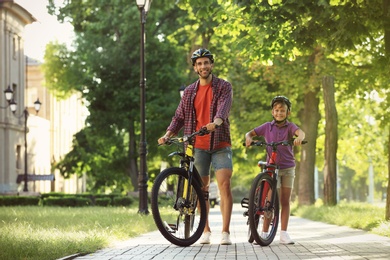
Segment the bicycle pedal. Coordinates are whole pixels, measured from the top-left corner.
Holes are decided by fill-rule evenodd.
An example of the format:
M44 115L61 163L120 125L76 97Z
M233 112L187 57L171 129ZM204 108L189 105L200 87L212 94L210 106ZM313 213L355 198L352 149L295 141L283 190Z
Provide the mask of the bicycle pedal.
M244 197L241 201L241 206L244 208L248 208L249 203L249 199Z
M174 224L168 224L165 220L164 223L163 223L166 230L171 233L175 233L177 229L176 225Z
M246 217L248 217L249 216L248 211L244 211L246 212L243 212L243 216Z

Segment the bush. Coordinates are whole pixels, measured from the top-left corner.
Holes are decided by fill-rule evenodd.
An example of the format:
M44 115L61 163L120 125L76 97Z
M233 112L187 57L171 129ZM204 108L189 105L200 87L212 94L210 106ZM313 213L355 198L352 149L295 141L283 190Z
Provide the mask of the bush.
M113 205L116 206L130 206L134 201L135 200L131 197L125 196L116 196L118 197L114 197L113 201Z
M72 207L77 207L93 205L91 199L87 198L82 198L74 196L66 196L64 197L48 197L44 199L43 200L43 205L46 206L53 206Z
M104 198L95 198L94 202L96 203L93 205L98 206L108 206L112 204L111 202L112 202L111 198L107 198L108 197Z
M40 199L39 197L27 196L0 196L0 206L35 206L39 205Z
M241 203L241 201L244 197L248 198L249 194L249 189L250 187L237 186L232 188L233 199L234 203Z

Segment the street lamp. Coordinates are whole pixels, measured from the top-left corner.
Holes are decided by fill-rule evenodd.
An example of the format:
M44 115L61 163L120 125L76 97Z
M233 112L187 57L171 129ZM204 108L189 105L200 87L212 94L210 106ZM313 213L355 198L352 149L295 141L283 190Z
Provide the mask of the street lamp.
M145 60L144 56L145 50L145 31L146 17L151 5L152 0L136 0L137 5L140 12L141 31L140 38L140 45L141 43L140 52L140 113L141 134L139 147L140 163L140 171L138 175L139 201L139 213L144 214L149 214L148 208L147 179L147 166L146 162L147 148L145 129L145 105L146 101L145 92Z
M13 91L9 88L8 94L11 94L7 96L7 93L6 95L7 101L9 97L9 105L11 110L16 117L20 118L24 115L24 139L25 153L24 158L25 156L24 169L24 187L23 191L28 193L28 174L27 169L28 163L27 142L27 122L29 115L29 113L27 107L23 110L23 112L20 116L16 116L15 114L17 107L17 103L12 99L13 93ZM34 107L37 113L39 112L41 105L41 103L38 98L34 103ZM5 93L8 89L4 91Z
M10 105L10 103L12 99L13 94L13 90L12 90L9 85L7 89L3 91L5 95L5 97L8 103L8 105L4 107L0 107L0 108L5 109L9 107Z

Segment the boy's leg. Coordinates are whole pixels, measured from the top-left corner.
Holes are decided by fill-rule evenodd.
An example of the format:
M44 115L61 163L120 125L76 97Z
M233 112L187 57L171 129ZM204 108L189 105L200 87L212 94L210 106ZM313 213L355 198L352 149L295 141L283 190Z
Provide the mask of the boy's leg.
M285 187L281 187L279 195L280 195L281 217L281 230L287 231L288 224L289 220L290 212L290 201L292 190L292 188Z

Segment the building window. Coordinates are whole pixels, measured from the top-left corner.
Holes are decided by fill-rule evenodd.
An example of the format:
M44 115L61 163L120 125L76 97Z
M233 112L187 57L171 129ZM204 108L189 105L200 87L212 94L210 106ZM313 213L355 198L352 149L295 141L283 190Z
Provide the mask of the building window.
M13 53L13 59L16 60L17 58L17 49L18 45L17 42L18 44L17 38L15 35L13 38L13 47L12 45L13 49L12 47Z
M13 95L12 99L15 101L19 100L16 98L18 97L17 84L13 83L12 86Z
M20 170L22 167L21 151L21 146L19 145L17 145L16 150L16 169Z

